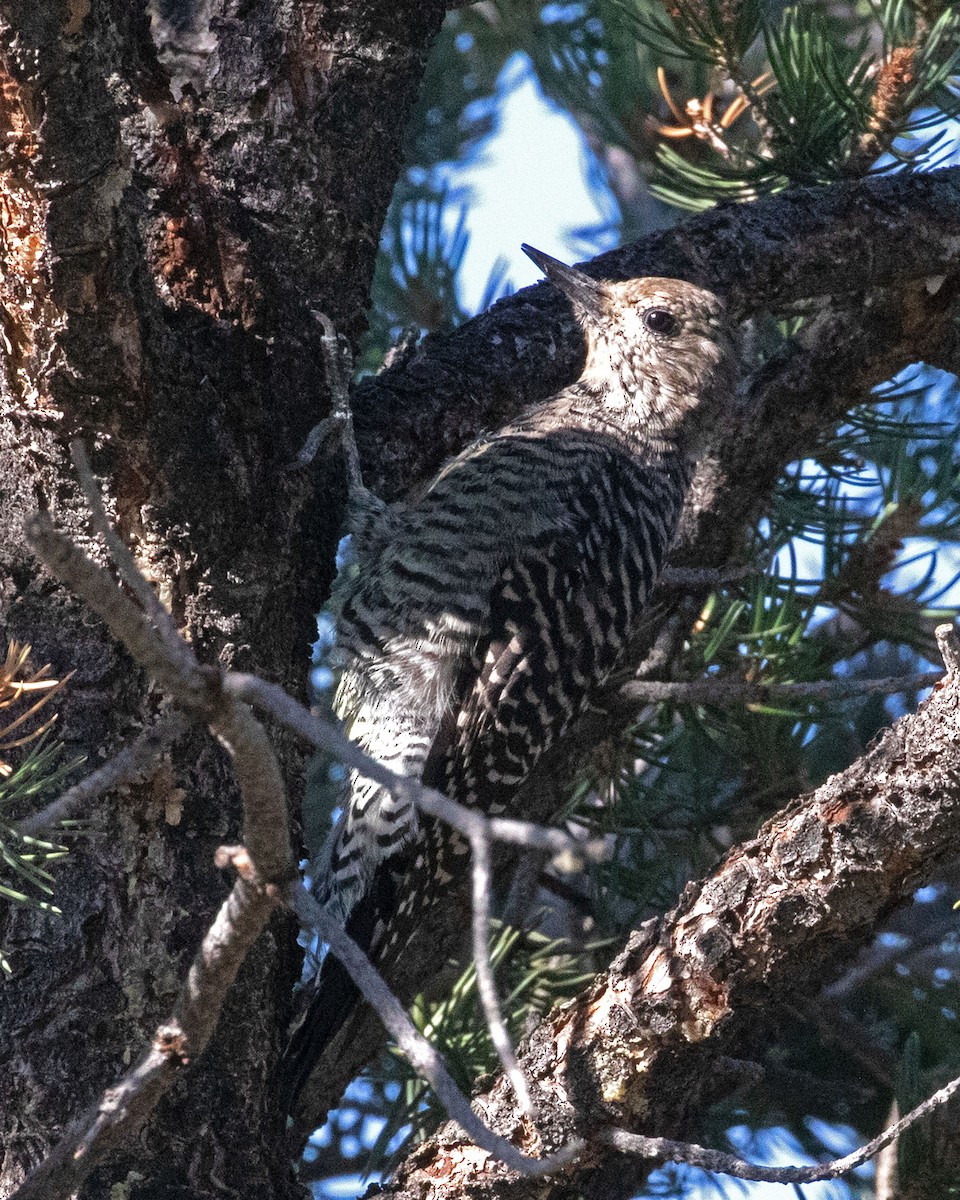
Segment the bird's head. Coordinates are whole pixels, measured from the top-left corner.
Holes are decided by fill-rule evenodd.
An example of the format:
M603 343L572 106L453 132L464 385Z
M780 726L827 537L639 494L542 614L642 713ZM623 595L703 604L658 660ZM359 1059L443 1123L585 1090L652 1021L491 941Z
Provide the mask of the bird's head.
M700 456L731 409L735 395L739 364L738 335L719 296L705 289L674 278L644 277L621 281L598 280L524 244L523 251L542 269L548 280L567 296L586 338L587 356L581 379L613 418L643 435L675 443L692 458Z

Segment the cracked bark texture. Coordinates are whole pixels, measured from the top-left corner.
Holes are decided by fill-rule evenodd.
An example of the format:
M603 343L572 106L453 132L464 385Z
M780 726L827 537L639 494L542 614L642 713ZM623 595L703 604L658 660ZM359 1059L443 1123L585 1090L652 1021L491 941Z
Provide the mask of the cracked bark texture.
M800 336L748 378L735 419L697 474L671 560L674 565L719 566L743 556L748 522L762 510L782 469L811 449L853 404L867 399L871 388L920 358L950 371L960 367L958 328L953 318L960 230L960 169L793 191L743 206L722 206L683 224L601 256L584 267L591 273L618 278L638 274L675 275L723 293L739 318L802 305L816 314ZM446 455L480 430L507 421L524 404L551 393L577 376L583 348L568 308L553 289L539 284L502 301L452 334L429 337L407 361L360 386L353 406L365 477L388 498L420 485ZM548 821L567 799L570 783L595 746L630 723L622 704L612 701L608 715L593 714L544 760L515 802L514 815ZM375 1017L358 1014L331 1044L301 1101L300 1137L320 1122L353 1076L382 1047L383 1031ZM469 909L469 886L467 881L419 932L389 980L401 998L443 983L436 964L461 953ZM634 657L639 662L679 601L662 588L649 609L656 617ZM665 672L686 631L680 616L677 640L660 667ZM703 597L687 594L687 610L695 617ZM510 858L501 852L502 869L509 869Z
M93 552L65 447L73 435L86 440L118 526L202 656L300 689L315 610L328 584L341 501L339 482L286 469L327 404L315 311L324 311L354 340L362 327L380 224L399 164L399 141L443 7L438 3L157 0L150 12L121 0L55 0L31 7L0 0L0 106L8 136L0 167L3 272L0 302L0 626L60 672L76 671L61 717L68 753L84 753L92 765L136 733L158 705L129 660L77 604L42 575L22 544L21 520L39 504ZM726 208L596 261L598 273L673 273L726 291L739 314L827 295L817 336L771 362L745 395L741 418L702 475L692 502L680 561L720 562L738 549L746 519L761 505L777 472L867 385L921 355L948 368L957 358L944 290L930 297L918 280L950 270L960 235L960 182L954 170L931 176L793 193L743 209ZM198 735L162 762L147 782L89 812L90 830L60 873L63 917L56 921L19 909L3 913L0 935L16 969L0 993L0 1106L4 1120L0 1192L9 1192L69 1120L114 1079L167 1008L192 950L228 886L210 868L214 846L236 837L238 806L221 753ZM133 1146L87 1181L86 1197L293 1196L276 1116L267 1078L285 1023L296 964L290 926L279 920L245 965L219 1036ZM356 419L367 478L388 498L413 486L473 434L576 375L579 346L571 321L550 290L529 289L450 337L430 339L405 366L360 389ZM461 918L452 904L446 929L425 932L429 967ZM556 806L547 785L520 800L531 817ZM347 1054L329 1073L335 1100L354 1067ZM281 737L287 775L295 794L301 761ZM556 778L582 760L583 746L572 738ZM359 1055L375 1053L383 1034L369 1027Z
M535 1129L518 1115L510 1084L502 1078L473 1105L499 1134L515 1139L526 1151L550 1152L578 1134L589 1148L573 1167L547 1180L516 1177L469 1143L452 1121L409 1155L390 1184L367 1193L401 1200L490 1199L549 1200L578 1196L628 1196L645 1166L612 1154L595 1137L607 1125L660 1136L681 1136L703 1109L739 1083L729 1058L748 1051L781 1002L815 991L915 886L955 859L960 827L960 678L951 676L914 715L900 719L861 760L767 822L753 839L734 848L707 879L688 885L674 911L635 930L613 964L575 999L555 1009L521 1046L520 1059L539 1113Z
M35 6L0 2L0 111L7 136L0 167L3 272L0 295L0 631L34 646L35 661L75 674L60 708L66 753L94 765L140 731L160 701L106 631L42 572L25 547L21 523L39 505L96 556L66 448L73 436L88 444L114 520L203 660L264 675L302 693L316 609L329 583L343 491L335 473L287 469L328 402L315 311L325 311L352 340L361 332L381 223L400 164L400 141L443 4L201 0L145 7L125 0L52 0ZM198 733L163 760L145 783L84 813L90 828L57 874L62 918L4 907L0 936L15 970L0 992L0 1195L8 1195L75 1116L118 1076L168 1009L190 957L230 884L211 865L216 845L236 840L240 809L223 753ZM164 1102L136 1144L92 1175L81 1197L296 1196L268 1080L284 1032L298 959L289 922L278 918L247 960L214 1044ZM292 795L301 790L301 753L278 737Z

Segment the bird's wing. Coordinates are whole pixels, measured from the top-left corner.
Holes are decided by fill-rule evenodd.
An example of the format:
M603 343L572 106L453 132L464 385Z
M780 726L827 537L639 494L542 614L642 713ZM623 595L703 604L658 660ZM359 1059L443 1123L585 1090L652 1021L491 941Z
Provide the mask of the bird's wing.
M449 736L441 786L459 801L492 812L501 811L510 795L522 783L544 750L559 739L584 707L589 690L595 688L613 665L611 647L601 632L616 620L604 588L578 559L576 543L557 539L547 546L525 554L507 567L491 593L489 637L478 649L474 679L465 694Z
M615 668L666 557L674 522L634 504L632 519L627 518L619 481L606 474L591 488L579 488L572 497L566 521L534 544L520 546L491 587L488 630L459 686L459 701L436 738L424 778L460 801L488 812L502 811L544 751L560 739Z
M487 812L504 808L542 753L562 736L615 667L665 559L677 521L685 483L681 473L667 488L641 469L619 470L613 458L597 456L594 471L577 479L567 492L552 489L549 520L540 520L533 537L515 540L493 574L481 606L487 621L473 653L456 657L457 672L422 775L424 782ZM433 960L443 959L450 949L441 940L463 930L438 919L453 883L468 877L464 840L436 822L425 819L411 842L380 853L374 873L352 907L347 927L393 984L395 970L423 963L423 956L405 954L413 938L420 936ZM335 960L327 960L311 1000L310 1012L283 1065L291 1100L311 1072L323 1048L353 1007L358 991ZM401 991L405 999L423 980L412 968Z

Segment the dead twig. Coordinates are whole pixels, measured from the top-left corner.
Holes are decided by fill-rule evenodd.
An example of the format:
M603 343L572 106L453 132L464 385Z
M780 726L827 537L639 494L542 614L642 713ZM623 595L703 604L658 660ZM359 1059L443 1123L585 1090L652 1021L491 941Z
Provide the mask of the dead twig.
M118 589L106 570L94 564L41 513L31 520L27 534L34 549L49 568L106 622L115 635L188 714L205 723L230 753L244 809L244 846L222 848L217 863L234 866L239 876L199 948L169 1019L158 1027L150 1049L97 1104L91 1106L15 1194L15 1200L66 1200L103 1157L135 1133L173 1082L178 1071L203 1051L218 1021L225 997L246 955L281 899L323 938L342 962L401 1048L469 1138L515 1171L537 1175L557 1170L577 1157L582 1145L574 1140L559 1153L541 1160L526 1155L487 1127L473 1112L434 1049L418 1031L368 959L333 918L318 905L295 876L286 815L286 796L278 762L265 732L226 675L202 667L170 623L157 623ZM81 801L142 771L177 724L172 719L160 735L156 726L34 819L53 820ZM131 556L127 569L137 571Z
M35 837L54 828L80 808L104 793L137 780L147 773L160 753L188 729L190 722L180 713L171 711L166 713L153 725L142 731L135 740L39 811L17 822L16 830L22 837Z
M760 704L829 701L871 694L894 694L931 688L942 679L942 672L927 672L918 674L871 679L839 678L791 683L767 683L715 677L679 681L632 680L620 686L616 697L619 702L632 705L666 702L704 704Z
M850 1154L829 1163L804 1166L767 1167L746 1162L733 1155L688 1143L674 1142L664 1138L648 1137L613 1128L599 1131L599 1138L608 1145L625 1153L693 1165L705 1170L751 1181L787 1184L801 1184L836 1179L867 1162L914 1124L947 1102L960 1088L960 1076L929 1097L904 1117L884 1130L874 1139Z
M408 800L421 811L444 822L468 837L478 823L486 829L491 840L546 851L559 858L559 867L577 871L584 861L602 861L609 856L609 846L601 839L583 840L557 829L510 818L487 818L457 803L414 778L397 774L369 756L334 725L316 716L276 685L249 674L229 672L222 677L223 691L236 695L267 712L312 744L328 752L344 765L379 784L399 799Z

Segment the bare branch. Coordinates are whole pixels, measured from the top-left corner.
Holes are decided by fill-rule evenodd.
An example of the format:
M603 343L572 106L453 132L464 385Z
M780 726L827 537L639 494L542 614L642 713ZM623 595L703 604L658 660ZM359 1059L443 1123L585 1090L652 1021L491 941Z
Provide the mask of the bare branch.
M138 567L129 548L116 531L106 512L98 482L93 474L85 446L79 438L70 442L70 453L83 491L91 511L93 527L105 540L113 560L123 580L131 589L162 638L169 653L175 657L182 657L184 667L189 666L192 655L179 633L170 614L160 602L155 592Z
M16 1193L17 1200L65 1200L102 1158L139 1128L172 1083L178 1070L203 1051L216 1025L225 998L250 947L258 937L281 896L273 881L290 879L295 873L287 824L285 791L275 755L263 730L244 704L217 691L179 635L158 632L130 600L123 596L106 571L92 562L41 514L28 525L31 544L50 569L92 606L144 667L149 668L175 700L207 723L231 753L244 808L245 866L199 948L169 1020L157 1029L152 1047L132 1070L80 1119ZM136 742L127 752L126 767L144 748ZM107 779L117 780L116 761L107 767Z
M189 647L181 641L184 652L172 649L143 612L119 590L107 571L97 566L65 535L59 532L45 513L37 513L27 522L25 530L28 542L53 575L84 601L105 623L114 635L167 693L174 696L182 707L199 712L207 709L209 702L207 680Z
M348 490L352 498L367 493L363 483L358 450L354 434L349 392L352 373L352 359L348 342L340 337L333 323L325 313L313 312L323 331L321 344L331 396L330 415L313 427L292 465L292 469L303 468L311 464L322 447L335 436L338 440L343 454Z
M745 565L716 568L665 567L659 578L659 586L663 588L694 588L703 587L714 588L755 576L758 572L758 568L754 563Z
M753 1044L757 1019L786 995L795 1003L820 990L838 963L850 957L877 920L922 881L955 859L960 826L960 689L951 675L915 713L898 720L857 762L769 821L752 839L732 849L707 879L689 884L673 911L631 933L623 952L578 997L555 1010L530 1034L518 1053L538 1110L538 1126L560 1144L575 1131L591 1146L601 1143L611 1124L631 1133L659 1134L682 1125L696 1105L717 1099L716 1056L730 1056ZM536 1200L589 1189L604 1158L588 1150L555 1186L534 1190L525 1178L496 1176L486 1163L464 1164L456 1132L444 1127L408 1159L381 1191L395 1200L451 1200L468 1188L476 1200ZM493 1128L509 1128L517 1107L509 1080L502 1076L478 1101Z
M522 1113L533 1120L535 1113L526 1079L518 1064L514 1048L504 1021L497 991L490 953L490 904L492 871L490 841L486 828L476 828L471 832L470 842L472 853L472 953L477 976L478 991L491 1038L501 1063L512 1085Z
M879 1135L854 1152L828 1163L802 1166L767 1167L747 1162L733 1155L692 1144L645 1136L611 1128L599 1131L599 1139L618 1150L644 1157L684 1163L745 1180L786 1184L801 1184L836 1179L867 1162L919 1120L947 1102L960 1088L960 1076L929 1097L900 1120L884 1129Z
M942 672L928 672L919 674L871 679L841 678L792 683L766 683L716 677L679 681L632 680L618 688L617 698L632 705L665 702L716 704L826 701L871 694L892 694L924 690L936 685L943 677Z
M603 841L580 842L561 831L520 821L488 818L453 801L411 777L397 774L370 757L333 725L316 717L277 687L255 677L231 673L224 677L223 689L258 704L313 743L336 756L345 765L387 788L392 794L410 799L421 811L450 825L468 838L472 849L472 906L473 956L480 998L495 1049L517 1095L521 1110L528 1117L535 1115L525 1077L519 1067L499 1003L490 953L490 932L491 840L500 840L565 856L558 864L561 868L578 869L584 860L606 858L610 850Z
M288 824L286 791L276 755L263 727L247 706L235 700L221 702L209 723L210 729L232 755L234 773L243 801L243 832L244 844L261 883L269 885L299 876L292 854Z
M14 1194L12 1200L68 1200L89 1173L111 1150L128 1140L144 1122L166 1091L171 1087L179 1070L203 1051L214 1028L226 994L246 954L268 920L277 900L239 878L203 941L178 998L172 1017L157 1029L151 1048L117 1085L106 1091L100 1101L89 1107L51 1152Z
M545 1175L573 1161L583 1146L576 1138L556 1154L539 1159L526 1155L480 1122L442 1064L439 1055L418 1032L365 955L340 926L295 879L286 815L286 796L277 760L265 732L242 699L243 684L251 695L264 689L278 707L289 713L344 751L343 759L388 777L394 788L412 785L368 759L333 727L323 726L279 689L248 678L203 671L185 643L181 654L118 589L105 570L92 562L42 515L30 524L30 540L45 563L94 608L138 660L162 678L174 699L206 722L231 754L244 808L244 846L221 848L217 865L233 865L240 875L197 952L170 1019L157 1029L153 1045L136 1066L81 1119L16 1193L16 1200L66 1200L98 1162L140 1126L172 1083L177 1071L202 1052L210 1038L239 967L281 897L319 934L343 963L415 1069L424 1075L449 1113L476 1144L523 1175ZM480 989L494 1018L493 1035L506 1064L513 1069L528 1114L533 1109L498 1009L489 958L489 830L483 819L415 785L431 809L450 806L478 853L479 914L476 921ZM145 736L77 788L82 797L128 777L157 739ZM519 823L512 833L528 838L536 834Z
M496 1134L477 1117L447 1071L439 1054L415 1028L403 1007L389 989L368 958L337 921L299 883L292 883L286 889L285 898L305 929L317 931L346 969L414 1069L427 1080L445 1109L476 1145L526 1177L537 1177L554 1172L573 1161L584 1147L580 1139L574 1139L558 1153L539 1159L523 1154L510 1142Z
M408 797L423 812L445 822L469 838L472 854L473 903L472 907L473 957L477 975L478 990L494 1047L513 1086L524 1115L533 1117L533 1107L526 1081L518 1065L500 1007L490 955L490 839L510 842L531 848L546 849L568 857L559 864L576 870L585 858L596 859L607 856L608 848L604 842L581 842L557 830L508 819L490 819L455 802L410 777L397 774L371 758L332 724L320 720L281 690L255 677L230 673L224 679L224 689L260 705L304 737L336 756L343 764L387 788L394 795Z
M394 796L407 799L424 813L443 821L469 838L474 830L484 830L492 840L548 851L554 855L571 855L576 864L568 868L575 871L583 861L602 861L609 856L609 847L601 839L581 840L559 830L524 821L504 818L488 818L457 803L414 778L397 774L366 754L333 724L320 719L277 686L252 675L230 672L223 676L222 689L262 708L306 740L331 754L343 764L382 786Z

